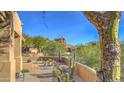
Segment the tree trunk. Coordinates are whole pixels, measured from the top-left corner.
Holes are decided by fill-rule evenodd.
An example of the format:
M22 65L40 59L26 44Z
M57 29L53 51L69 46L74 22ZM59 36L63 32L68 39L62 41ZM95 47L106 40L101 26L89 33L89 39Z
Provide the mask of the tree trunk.
M116 11L114 12L84 12L85 16L89 19L90 22L94 24L98 31L100 39L101 53L101 68L103 72L104 80L100 80L103 81L120 81L120 45L118 39L118 30L120 18L120 12L116 12Z

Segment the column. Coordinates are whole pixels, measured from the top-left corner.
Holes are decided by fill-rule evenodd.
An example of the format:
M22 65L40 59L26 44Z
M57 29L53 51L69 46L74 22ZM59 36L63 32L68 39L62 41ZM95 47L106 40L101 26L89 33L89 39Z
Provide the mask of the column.
M19 35L16 39L15 37L15 45L14 49L15 47L14 51L15 49L15 53L16 67L16 72L21 72L22 68L22 39Z
M11 37L12 38L9 38L5 41L1 41L0 44L0 82L14 82L15 80L15 66L14 51L14 32ZM10 29L9 31L10 27L9 27L5 30L3 29L2 31L6 32L2 35L1 39L3 39L5 33L7 35L8 34L9 36Z

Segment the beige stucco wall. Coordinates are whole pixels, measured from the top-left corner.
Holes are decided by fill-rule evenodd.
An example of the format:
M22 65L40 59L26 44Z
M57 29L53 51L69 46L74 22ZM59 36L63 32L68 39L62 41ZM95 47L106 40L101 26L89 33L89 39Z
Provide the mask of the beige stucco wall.
M21 37L17 37L16 39L15 37L15 44L14 49L14 53L16 64L16 72L20 72L22 69L22 42Z
M13 18L14 22L13 20L14 30L17 34L18 33L19 36L22 36L22 23L20 19L20 17L19 17L17 12L13 12Z
M90 82L94 82L98 81L97 75L95 70L87 66L80 63L76 63L75 69L78 75L84 80Z
M6 43L5 45L2 41L0 44L0 77L0 82L4 81L8 82L9 81L15 81L16 72L20 71L22 68L22 55L21 57L22 53L21 54L22 50L21 52L22 44L22 25L19 17L17 13L18 12L13 12L13 20L14 18L13 22L14 21L13 25L14 27L14 32L16 33L13 33L13 35L11 37L12 40L10 44L10 42L6 42ZM7 28L8 33L10 32L10 28L11 27ZM16 35L17 41L15 38L15 34ZM6 53L2 53L1 51L3 51Z
M29 48L29 52L35 54L39 53L38 52L38 49L36 48Z
M17 12L14 12L13 15L13 19L14 21L13 22L15 34L16 36L14 40L14 46L15 44L14 49L14 53L16 64L16 72L20 72L22 69L22 24Z
M15 69L14 61L13 59L13 62L0 62L0 68L2 68L0 72L0 82L10 82L11 81L12 82L13 81L14 83L15 79L15 71L14 67Z
M36 72L41 69L41 66L40 68L38 64L28 63L23 63L23 69L29 70L29 71L33 73L34 72Z
M4 47L6 49L6 53L4 54L3 55L0 53L0 55L1 55L3 56L0 56L0 78L0 82L6 82L4 81L8 82L11 81L15 81L15 65L14 52L13 53L14 49L13 45L11 45L9 44L8 46Z

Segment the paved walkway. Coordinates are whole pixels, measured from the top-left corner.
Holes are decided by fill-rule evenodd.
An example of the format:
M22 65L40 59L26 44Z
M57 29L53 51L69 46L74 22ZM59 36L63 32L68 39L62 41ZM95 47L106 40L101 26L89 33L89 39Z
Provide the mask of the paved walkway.
M74 72L73 76L74 82L86 82L83 80L78 76L76 72Z
M41 70L34 72L27 73L25 74L25 78L23 79L24 78L19 78L15 81L20 82L58 82L56 77L54 77L52 73L53 69L53 66L48 66L50 67L45 67L41 68Z
M33 73L30 75L35 76L38 78L39 78L40 82L58 82L56 77L53 76L53 66L49 66L47 67L42 67L41 71L33 74Z
M41 65L41 69L37 71L28 73L25 73L25 78L19 78L15 81L20 82L58 82L57 78L53 76L53 66L43 67ZM83 82L83 81L75 72L73 75L74 82Z

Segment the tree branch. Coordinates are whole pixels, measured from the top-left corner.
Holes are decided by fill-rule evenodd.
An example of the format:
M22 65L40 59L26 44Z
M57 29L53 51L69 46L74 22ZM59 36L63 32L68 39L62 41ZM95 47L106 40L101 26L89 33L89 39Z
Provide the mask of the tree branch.
M90 11L85 11L83 12L86 17L87 17L89 21L95 25L98 30L103 29L107 29L108 26L111 25L112 21L113 21L113 17L114 15L120 17L120 12L118 11L105 11L107 12L103 11L105 12L100 11L102 12Z

